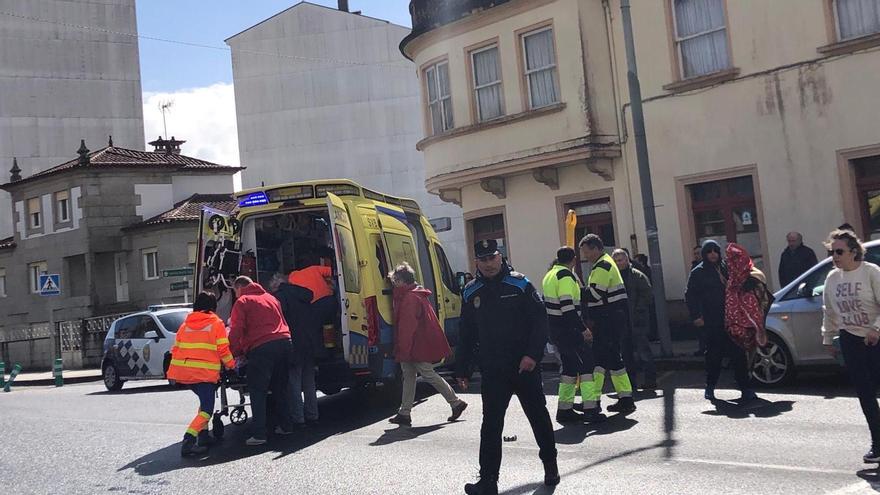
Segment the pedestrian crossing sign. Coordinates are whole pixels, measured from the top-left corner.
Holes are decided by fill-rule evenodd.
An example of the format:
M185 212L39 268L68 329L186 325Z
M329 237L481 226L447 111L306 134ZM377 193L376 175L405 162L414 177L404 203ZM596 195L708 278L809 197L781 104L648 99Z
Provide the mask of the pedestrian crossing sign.
M57 296L61 294L60 281L60 274L41 274L39 278L39 283L40 289L39 294L42 296Z

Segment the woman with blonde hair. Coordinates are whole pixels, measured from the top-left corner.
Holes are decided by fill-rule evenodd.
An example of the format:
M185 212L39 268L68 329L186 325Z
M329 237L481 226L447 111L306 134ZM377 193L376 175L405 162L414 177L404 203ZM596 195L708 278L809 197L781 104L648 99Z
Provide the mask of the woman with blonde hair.
M834 230L830 235L826 245L835 267L828 275L824 287L824 317L822 331L823 343L833 355L837 352L833 345L835 338L839 339L840 348L849 376L856 389L860 404L871 434L871 447L863 458L865 463L880 463L880 414L876 394L880 378L880 291L880 266L864 262L865 249L856 235L850 230Z

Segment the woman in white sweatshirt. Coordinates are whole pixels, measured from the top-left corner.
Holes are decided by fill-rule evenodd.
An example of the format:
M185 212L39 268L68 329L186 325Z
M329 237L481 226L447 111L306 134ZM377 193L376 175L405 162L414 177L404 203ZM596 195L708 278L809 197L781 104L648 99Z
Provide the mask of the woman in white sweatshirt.
M826 279L824 294L823 342L832 354L836 352L832 346L833 338L839 335L840 348L851 380L856 388L862 410L869 427L872 441L871 448L863 458L866 463L880 462L880 408L875 394L880 383L880 286L880 267L863 261L865 250L853 231L837 230L832 232L826 244L835 266Z

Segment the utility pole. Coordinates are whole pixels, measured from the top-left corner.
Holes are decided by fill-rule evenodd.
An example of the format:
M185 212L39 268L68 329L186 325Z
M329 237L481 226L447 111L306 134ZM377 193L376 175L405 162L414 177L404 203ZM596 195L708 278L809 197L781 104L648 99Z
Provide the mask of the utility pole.
M649 160L644 120L641 91L638 77L630 8L630 0L620 0L628 70L627 74L637 159L645 221L648 250L652 272L653 292L662 356L672 356L672 347L668 316L663 272Z

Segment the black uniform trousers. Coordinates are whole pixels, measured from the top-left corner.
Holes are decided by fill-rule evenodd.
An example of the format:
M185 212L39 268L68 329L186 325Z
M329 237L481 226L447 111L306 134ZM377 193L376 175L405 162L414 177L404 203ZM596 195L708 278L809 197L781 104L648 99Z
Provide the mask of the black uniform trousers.
M736 345L724 328L704 326L701 330L705 335L707 348L706 353L707 389L714 390L720 377L723 357L729 357L730 365L734 372L734 376L739 389L743 391L749 390L749 375L746 354L745 350Z
M602 368L606 371L615 371L625 369L625 364L621 355L621 330L610 324L596 321L594 326L592 347L596 366Z
M584 344L578 346L557 347L560 357L562 367L560 375L572 377L578 377L585 374L592 374L595 366L592 350L588 345Z
M553 428L546 404L541 373L538 369L528 372L518 373L516 368L500 370L481 370L481 395L483 403L483 419L481 428L480 459L480 478L498 479L502 456L502 436L506 411L513 395L517 396L529 422L539 449L539 456L544 464L555 461L557 455Z
M867 346L863 338L850 333L845 330L840 330L840 345L846 368L851 380L855 386L863 413L868 424L872 439L872 447L877 453L880 446L880 408L878 404L876 392L880 383L880 346Z

